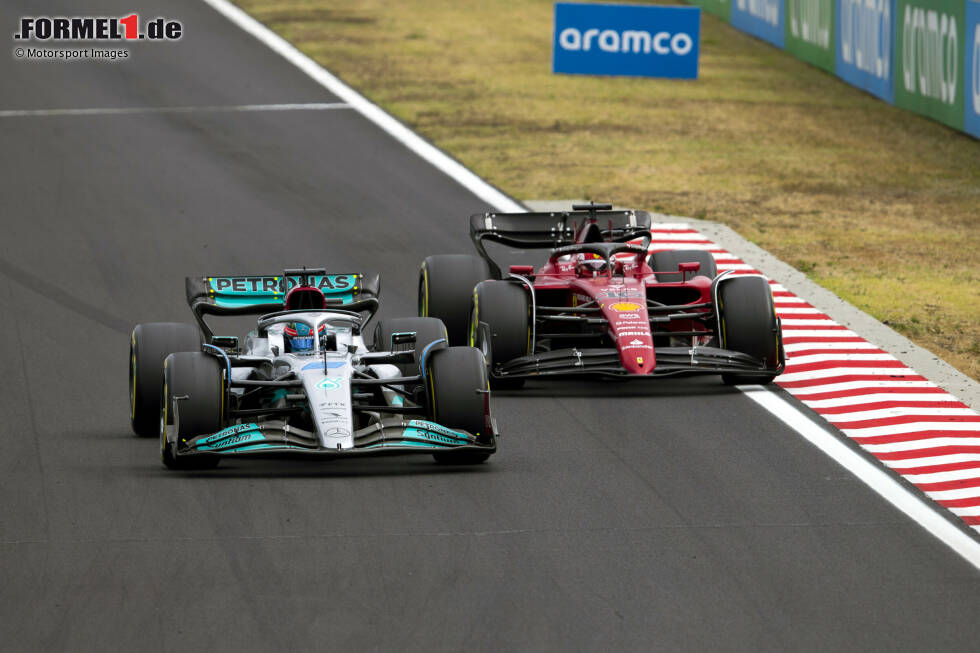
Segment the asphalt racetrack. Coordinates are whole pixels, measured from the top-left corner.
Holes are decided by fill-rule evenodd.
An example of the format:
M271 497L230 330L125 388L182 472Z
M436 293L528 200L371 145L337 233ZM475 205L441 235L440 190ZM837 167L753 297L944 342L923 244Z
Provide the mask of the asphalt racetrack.
M524 393L496 393L494 407L502 434L498 455L478 468L438 467L427 456L331 462L226 461L212 473L173 473L161 467L157 441L133 438L128 422L127 357L130 328L139 321L192 321L183 296L185 275L277 272L287 266L324 265L336 272L381 271L383 316L413 315L418 264L427 253L470 252L465 218L488 207L349 108L261 109L255 105L335 103L338 99L206 5L188 0L159 5L124 0L85 3L88 16L165 15L183 21L186 36L177 43L137 43L126 62L35 62L0 55L0 221L0 372L0 650L54 650L408 650L869 651L976 650L980 573L737 390L712 377L630 385L610 383L530 384ZM0 26L12 33L23 15L78 15L76 3L9 0L0 7ZM34 110L141 108L138 112L37 115Z

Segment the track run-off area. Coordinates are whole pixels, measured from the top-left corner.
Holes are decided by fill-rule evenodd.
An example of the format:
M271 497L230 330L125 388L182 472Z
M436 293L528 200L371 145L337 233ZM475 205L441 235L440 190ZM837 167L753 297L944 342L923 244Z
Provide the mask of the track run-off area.
M604 382L531 383L521 392L497 392L492 399L502 434L497 455L478 468L441 467L425 456L312 464L289 461L228 461L206 474L167 472L159 462L158 443L129 433L126 368L130 328L140 321L191 321L184 297L185 275L275 273L288 266L323 265L336 272L378 271L382 276L382 318L414 314L417 267L427 254L472 251L465 226L471 213L520 207L224 1L177 0L164 8L144 1L98 0L84 8L93 15L164 14L181 19L186 35L176 44L136 44L127 62L28 62L0 56L0 153L3 238L0 242L0 344L4 390L0 395L0 635L4 650L862 650L974 650L980 609L980 574L970 556L977 541L961 496L930 484L963 481L968 467L929 470L931 456L972 456L931 447L950 422L975 425L956 403L775 285L792 365L773 390L727 388L714 376L624 384ZM14 30L21 15L77 15L74 3L15 0L0 7L0 24ZM717 247L690 229L668 224L655 233L656 246ZM721 267L744 265L731 254L713 250Z

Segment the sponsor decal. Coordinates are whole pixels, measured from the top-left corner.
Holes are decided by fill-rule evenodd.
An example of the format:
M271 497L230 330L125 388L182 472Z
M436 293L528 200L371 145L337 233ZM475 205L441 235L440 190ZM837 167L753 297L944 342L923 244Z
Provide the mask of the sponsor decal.
M631 302L619 302L610 305L609 308L614 311L619 312L627 312L638 311L642 308L639 304ZM624 318L634 316L628 315L623 315Z
M628 344L633 345L643 345L646 344L642 341L638 339L634 339Z
M899 0L895 36L895 57L896 73L901 72L895 84L895 103L959 129L963 128L964 113L963 80L963 55L966 44L965 23L965 2L961 0Z
M553 55L553 72L559 73L659 77L696 79L698 71L698 50L700 23L700 8L690 7L565 3L555 3Z
M649 330L645 331L641 330L624 330L620 331L617 331L617 337L643 336L649 336L650 334Z
M731 23L736 27L753 35L768 41L780 47L784 46L785 36L783 0L735 0L731 10Z
M329 391L334 390L340 390L343 386L344 377L326 377L317 382L315 388L321 389Z
M253 423L241 424L221 430L203 440L204 443L212 443L225 438L239 434L244 432L257 430L259 427Z
M849 83L865 90L889 102L894 100L892 85L893 26L892 21L895 14L895 0L836 0L835 24L837 37L835 56L835 68L837 75Z
M643 291L634 287L625 287L621 285L618 285L607 289L601 290L596 293L596 297L599 299L615 299L638 298L643 295Z
M224 429L193 444L193 448L204 450L217 449L225 449L246 443L262 442L266 439L255 423L237 425Z
M299 277L263 276L244 276L242 277L211 277L207 279L210 291L223 294L244 293L282 294L299 285L300 281ZM336 290L345 290L350 289L356 279L356 275L325 275L325 276L310 276L310 284L324 292Z
M446 444L462 444L468 442L469 438L463 434L434 423L422 420L413 420L409 422L409 428L405 428L404 437L413 437L434 442Z

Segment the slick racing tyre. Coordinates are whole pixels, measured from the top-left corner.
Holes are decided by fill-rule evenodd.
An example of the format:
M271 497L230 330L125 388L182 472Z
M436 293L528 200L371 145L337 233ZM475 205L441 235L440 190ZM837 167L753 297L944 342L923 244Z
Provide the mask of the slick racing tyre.
M521 285L503 281L483 281L473 291L470 322L470 344L482 351L491 371L497 366L529 353L531 345L530 314L530 304L527 291ZM524 378L506 379L494 378L491 373L491 386L496 389L514 389L523 386Z
M442 320L448 332L450 346L460 346L468 344L469 308L474 286L490 277L489 267L482 258L470 255L437 255L427 257L423 262L420 273L418 307L420 316L438 318Z
M695 262L700 263L700 269L696 274L713 279L717 274L717 266L714 258L710 252L699 250L667 250L653 253L648 260L648 264L655 273L658 281L665 282L678 282L682 280L677 266L681 263Z
M159 428L160 404L164 359L171 353L187 351L200 351L203 341L199 329L193 325L178 323L149 323L136 326L131 334L129 376L131 415L131 426L136 435L146 437L157 435Z
M414 332L416 334L415 347L416 364L402 364L398 365L403 376L413 376L421 374L419 366L427 349L431 350L448 347L448 336L446 328L440 319L432 318L416 317L414 318L394 318L381 321L376 325L372 350L382 352L391 350L391 336L396 333Z
M220 460L219 456L199 455L181 457L176 454L176 443L204 434L212 434L222 429L226 389L225 390L221 364L215 357L199 352L182 352L169 355L164 364L164 380L163 399L160 414L160 429L162 460L168 469L205 469L217 467ZM176 441L170 441L166 436L165 426L169 428L176 427Z
M779 367L781 360L780 328L775 313L771 290L765 278L748 276L722 280L718 289L718 300L720 340L722 348L744 353L764 361L767 368L775 369ZM758 373L731 373L721 375L725 384L769 384L777 374L762 371Z
M428 405L430 417L432 421L448 428L464 430L476 436L481 443L490 443L492 435L487 428L489 417L486 413L486 394L489 390L486 363L480 351L471 347L451 347L436 351L428 356L426 361L428 390ZM489 452L468 450L464 451L443 451L433 454L436 462L448 464L477 464L486 461L491 456Z

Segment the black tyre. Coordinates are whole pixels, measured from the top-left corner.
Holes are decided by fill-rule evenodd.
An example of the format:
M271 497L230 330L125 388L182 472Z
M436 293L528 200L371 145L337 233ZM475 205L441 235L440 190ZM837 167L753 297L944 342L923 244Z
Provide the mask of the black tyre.
M530 313L530 303L527 291L521 285L503 281L484 281L476 286L473 293L470 322L470 344L481 350L491 370L496 366L528 354L531 346ZM524 378L506 379L494 378L491 374L491 385L496 389L512 389L522 387Z
M166 439L163 426L177 426L177 442L204 434L215 433L223 428L225 389L221 365L215 357L199 352L183 352L171 354L166 358L164 369L164 394L160 414L160 429L162 460L165 466L171 469L204 469L216 467L220 460L219 456L199 455L183 458L174 454L175 443Z
M471 347L451 347L431 353L426 361L427 370L429 411L432 421L449 428L464 430L477 436L478 441L490 444L492 435L488 430L489 419L486 413L486 394L489 390L486 363L480 351ZM449 464L479 464L489 459L489 452L468 450L464 451L444 451L433 454L437 462Z
M186 351L200 351L203 340L199 329L193 325L178 323L149 323L137 325L131 333L129 376L132 430L139 436L148 437L156 435L159 430L160 402L164 359L171 353Z
M462 346L468 344L470 303L474 287L480 282L490 278L490 272L487 263L480 257L469 255L438 255L426 257L420 270L418 307L420 316L437 318L442 320L448 332L450 346Z
M423 353L433 343L443 340L442 344L435 344L432 349L448 347L448 336L446 328L442 321L436 318L417 317L413 318L395 318L381 321L376 325L373 346L373 351L389 351L391 347L391 337L393 333L416 332L415 352L416 356L416 361L421 362ZM406 364L398 366L404 376L418 375L420 371L417 365Z
M771 290L767 281L760 277L739 277L723 281L718 289L719 314L721 318L720 335L722 348L738 351L765 361L766 367L775 370L779 367L781 362L780 329L775 313ZM721 375L726 384L768 384L775 378L777 371L756 373L734 373Z
M669 282L681 282L681 276L678 272L679 263L695 262L700 263L700 269L697 274L713 279L717 274L717 266L714 258L710 252L699 250L667 250L653 253L648 260L648 264L655 273L658 281Z

